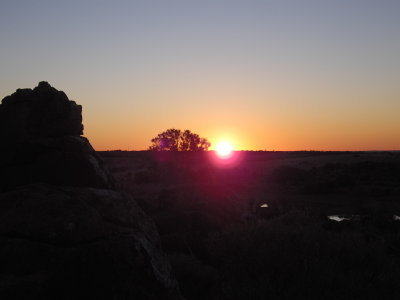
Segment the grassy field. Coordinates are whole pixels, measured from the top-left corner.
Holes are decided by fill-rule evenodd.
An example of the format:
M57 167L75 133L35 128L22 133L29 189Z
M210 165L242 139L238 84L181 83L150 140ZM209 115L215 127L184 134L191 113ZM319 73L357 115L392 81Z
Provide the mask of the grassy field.
M396 218L400 213L400 152L235 152L234 157L226 161L219 160L214 152L194 153L180 152L176 153L111 151L100 153L117 180L119 188L133 195L140 205L156 221L162 240L164 249L169 256L180 283L183 294L189 299L283 299L287 298L328 299L338 298L343 299L387 297L400 293L400 223ZM345 219L340 222L329 219L330 215L339 215Z

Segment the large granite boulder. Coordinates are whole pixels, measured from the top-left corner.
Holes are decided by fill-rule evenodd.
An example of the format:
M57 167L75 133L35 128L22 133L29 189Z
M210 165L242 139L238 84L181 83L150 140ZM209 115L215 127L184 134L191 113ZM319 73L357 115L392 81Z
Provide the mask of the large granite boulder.
M79 136L83 134L82 115L82 107L73 101L69 100L65 93L52 87L46 82L40 82L38 86L33 89L19 89L11 95L4 98L0 107L0 139L8 142L25 140L35 138L52 137L69 136L67 135Z
M4 190L29 183L50 183L60 185L114 189L115 185L113 178L105 167L103 162L91 146L88 140L80 136L83 132L82 117L82 107L73 101L69 100L65 93L52 87L46 82L41 82L35 89L19 89L13 94L4 98L0 106L0 156L0 190Z
M141 210L131 196L116 191L113 178L87 139L81 136L83 127L80 106L69 100L65 94L42 82L33 90L23 89L3 99L0 109L0 209L0 299L181 299L177 283L171 272L171 268L161 249L159 236L154 224Z
M27 184L34 183L49 183L57 185L100 188L107 189L114 189L115 185L114 180L101 158L92 147L86 138L77 136L66 136L54 138L42 138L19 142L8 145L3 145L0 149L0 191Z
M171 274L170 266L160 250L160 239L154 224L142 211L130 196L113 191L89 188L63 187L36 184L28 185L0 195L0 299L180 299L177 283Z

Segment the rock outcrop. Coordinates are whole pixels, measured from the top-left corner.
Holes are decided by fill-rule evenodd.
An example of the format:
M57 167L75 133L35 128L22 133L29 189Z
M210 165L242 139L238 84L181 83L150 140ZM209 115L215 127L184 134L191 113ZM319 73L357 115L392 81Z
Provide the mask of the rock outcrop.
M0 107L0 138L2 142L0 146L0 190L6 190L21 185L32 183L49 183L67 186L89 187L113 189L115 185L111 175L104 166L102 159L98 156L86 138L79 136L83 134L82 115L82 107L69 99L64 92L56 90L46 82L40 82L37 88L31 89L19 89L13 94L4 98Z
M77 136L63 136L61 137L32 139L15 143L0 146L0 189L5 190L26 184L37 183L48 183L65 186L91 187L95 188L114 189L115 185L114 180L112 176L105 166L103 161L94 150L86 138Z
M177 283L171 272L171 267L161 251L159 235L153 221L144 214L131 196L115 190L112 177L87 140L82 137L81 108L47 83L41 83L34 90L20 90L11 96L4 98L0 108L0 132L2 140L0 170L0 184L3 190L0 196L0 299L181 299ZM53 112L60 119L51 118ZM47 120L43 124L40 116ZM49 129L44 124L55 127Z
M0 107L0 138L8 142L40 138L67 136L79 136L83 134L82 115L82 107L73 101L69 100L65 93L52 87L46 82L40 82L38 86L33 89L19 89L13 94L4 98Z

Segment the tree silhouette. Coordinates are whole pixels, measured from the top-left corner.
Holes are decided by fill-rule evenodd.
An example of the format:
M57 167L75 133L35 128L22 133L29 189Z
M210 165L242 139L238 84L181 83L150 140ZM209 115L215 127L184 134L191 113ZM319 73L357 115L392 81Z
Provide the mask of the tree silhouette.
M159 134L151 140L152 145L149 148L149 150L158 151L203 151L208 150L211 144L206 138L202 138L197 134L193 133L189 130L182 131L178 129L171 128Z

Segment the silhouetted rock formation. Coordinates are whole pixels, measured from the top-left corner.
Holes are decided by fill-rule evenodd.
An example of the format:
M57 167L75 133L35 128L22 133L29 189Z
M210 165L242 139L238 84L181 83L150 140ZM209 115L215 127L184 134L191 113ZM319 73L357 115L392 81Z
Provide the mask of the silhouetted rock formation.
M0 186L3 190L0 197L0 299L182 299L169 265L160 248L160 238L153 222L142 211L130 196L113 190L114 180L86 138L82 138L81 107L68 99L63 93L42 82L33 90L19 90L11 96L4 98L0 108L0 130L2 141L0 148Z
M13 94L4 98L0 107L0 138L2 142L0 148L0 188L6 189L25 184L45 182L59 185L104 188L114 188L114 180L86 138L80 137L83 132L82 117L82 107L74 102L69 100L65 93L52 87L46 82L40 82L37 88L32 89L19 89Z
M40 82L36 88L32 89L19 89L13 94L4 98L0 107L0 137L2 141L6 140L8 142L25 140L34 138L55 137L67 136L71 135L75 136L79 136L83 134L82 116L82 107L73 101L69 100L65 93L52 87L46 82Z
M114 189L114 180L109 172L105 167L103 161L97 154L86 138L75 136L65 136L54 138L41 138L2 146L0 150L0 186L5 190L18 186L33 183L48 183L66 186L88 187Z

